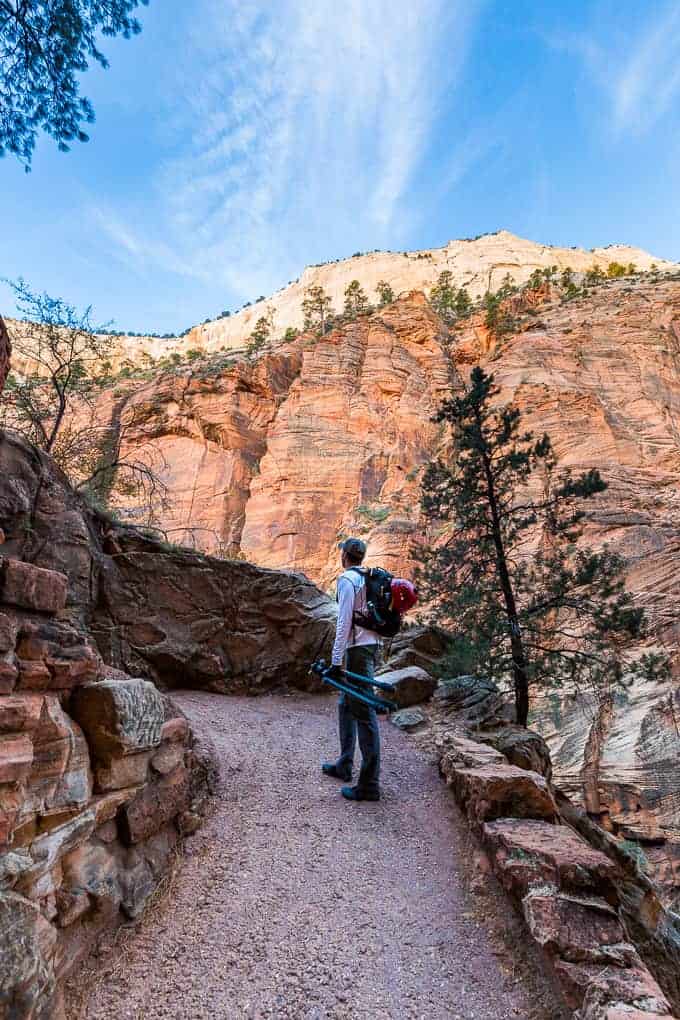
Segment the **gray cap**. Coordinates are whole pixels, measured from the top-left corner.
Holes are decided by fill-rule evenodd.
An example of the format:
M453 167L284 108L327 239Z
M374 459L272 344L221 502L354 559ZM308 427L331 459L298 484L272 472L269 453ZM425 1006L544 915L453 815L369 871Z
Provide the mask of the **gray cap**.
M365 542L360 539L354 537L350 537L339 543L338 548L342 550L354 559L363 559L366 553L367 547Z

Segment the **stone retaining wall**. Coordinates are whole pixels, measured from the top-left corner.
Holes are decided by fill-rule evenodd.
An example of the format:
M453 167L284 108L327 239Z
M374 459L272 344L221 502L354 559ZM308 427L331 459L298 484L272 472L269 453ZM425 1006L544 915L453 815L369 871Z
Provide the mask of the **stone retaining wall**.
M103 931L139 914L167 867L180 835L197 829L210 791L211 767L186 721L152 683L106 667L87 636L63 618L69 584L64 574L0 556L0 1016L20 1020L56 1020L62 1016L61 984Z
M564 798L560 809L548 779L538 771L512 764L523 757L519 739L505 741L507 754L461 734L448 732L438 738L441 771L485 849L480 864L492 870L523 914L529 934L539 946L550 972L577 1020L650 1020L673 1017L671 1004L638 952L636 924L622 893L627 879L620 862L596 847L564 821ZM661 921L647 918L647 926Z

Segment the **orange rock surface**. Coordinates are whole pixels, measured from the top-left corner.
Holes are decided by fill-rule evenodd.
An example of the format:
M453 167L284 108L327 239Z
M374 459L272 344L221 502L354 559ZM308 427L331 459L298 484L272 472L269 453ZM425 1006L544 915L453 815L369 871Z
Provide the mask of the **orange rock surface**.
M244 360L214 376L189 369L154 380L131 393L114 413L111 398L104 393L99 404L108 420L123 422L123 456L134 457L141 449L167 485L166 499L157 511L158 521L172 541L193 544L206 551L240 556L262 565L302 571L326 588L337 572L337 539L352 532L365 535L372 555L394 571L408 568L410 542L417 527L418 467L432 455L442 434L431 418L447 391L461 383L446 351L447 332L422 294L413 293L380 312L348 324L319 340L307 335L250 364Z
M151 448L168 488L167 505L156 512L170 539L253 561L261 565L302 571L327 590L336 572L338 538L354 532L367 540L370 558L394 571L410 571L409 547L420 528L418 517L419 467L436 453L444 437L431 417L445 394L459 386L475 362L494 371L503 399L517 401L531 429L549 432L561 463L576 469L598 467L610 485L586 518L586 538L595 545L607 541L629 562L629 585L657 623L659 641L677 647L680 443L680 281L651 275L602 283L586 296L567 301L548 287L510 300L517 330L498 341L478 315L458 326L451 339L421 292L410 293L387 308L339 327L321 340L305 334L250 363L244 360L211 375L208 361L141 384L128 380L123 396L101 395L111 421L134 422L125 433L124 452ZM557 780L618 834L641 840L649 863L672 887L680 884L680 785L676 780L680 749L680 697L672 688L629 690L605 710L553 694L536 705L541 727L551 744Z

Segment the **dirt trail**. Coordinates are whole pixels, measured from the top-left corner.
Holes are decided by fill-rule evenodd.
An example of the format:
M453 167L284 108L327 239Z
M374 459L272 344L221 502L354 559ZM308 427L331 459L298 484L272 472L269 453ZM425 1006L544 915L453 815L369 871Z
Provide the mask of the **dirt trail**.
M85 1014L90 1020L185 1020L208 1017L229 1020L491 1020L552 1020L561 1014L520 944L522 934L507 902L494 886L476 896L467 890L472 843L457 808L434 768L405 736L383 721L383 798L380 803L348 803L339 795L339 782L321 776L319 761L336 753L335 703L330 699L292 695L257 699L227 698L190 691L174 698L199 728L213 737L223 766L218 809L204 829L189 841L179 877L167 902L126 941L122 967L119 950L108 954Z

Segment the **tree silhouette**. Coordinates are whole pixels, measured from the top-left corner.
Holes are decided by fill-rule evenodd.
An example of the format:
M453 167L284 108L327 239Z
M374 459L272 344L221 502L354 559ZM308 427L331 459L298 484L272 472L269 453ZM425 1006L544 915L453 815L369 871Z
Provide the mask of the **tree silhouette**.
M142 29L132 12L141 4L146 4L149 0L0 0L0 155L10 153L18 157L29 170L38 132L42 130L55 139L60 150L67 151L71 142L89 140L82 126L95 120L91 102L79 93L78 75L88 69L90 59L106 69L108 62L98 46L98 35L130 38Z

